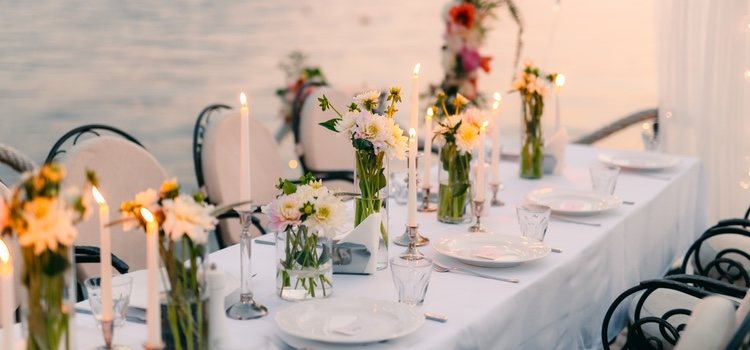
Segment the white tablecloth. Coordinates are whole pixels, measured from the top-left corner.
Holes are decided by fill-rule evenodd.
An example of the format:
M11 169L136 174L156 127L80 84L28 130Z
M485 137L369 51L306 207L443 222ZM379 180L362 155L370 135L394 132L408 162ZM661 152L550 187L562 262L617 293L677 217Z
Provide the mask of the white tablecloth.
M549 245L565 250L560 254L553 253L542 260L517 267L504 269L471 268L499 276L519 278L522 283L514 284L451 273L433 273L425 302L421 309L446 315L450 320L444 324L428 321L420 331L404 339L371 345L370 348L431 349L562 349L599 348L601 323L606 309L618 294L642 280L661 277L675 257L681 256L705 226L705 207L701 164L696 159L683 157L679 166L659 173L661 179L624 171L620 175L616 192L623 200L636 202L603 215L576 219L600 223L602 227L591 227L551 220L546 240ZM520 203L526 192L545 185L583 188L590 187L588 166L597 162L596 155L602 150L581 146L569 146L567 157L567 167L563 175L546 175L542 180L523 180L519 178L517 164L502 162L501 173L507 189L501 194L507 205L501 208L491 208L486 219L487 226L498 233L518 234L514 203ZM227 320L231 339L229 349L286 348L272 318L277 312L290 304L275 296L274 247L265 245L253 244L253 269L258 275L252 279L256 300L270 308L270 316L250 321ZM397 295L388 269L369 276L334 275L334 297L365 297L395 300ZM438 223L432 214L418 214L422 232L433 240L445 234L466 232L467 225L450 225ZM88 349L102 342L90 316L78 315L78 344L81 349ZM139 349L145 338L145 326L128 323L115 331L115 341ZM239 278L239 246L232 246L210 256L218 266ZM405 220L406 206L393 206L390 212L390 232L401 233ZM391 246L391 255L399 254L404 248ZM434 255L430 246L420 249L427 254ZM621 312L618 318L621 327L625 314ZM311 348L328 348L324 346L306 344Z

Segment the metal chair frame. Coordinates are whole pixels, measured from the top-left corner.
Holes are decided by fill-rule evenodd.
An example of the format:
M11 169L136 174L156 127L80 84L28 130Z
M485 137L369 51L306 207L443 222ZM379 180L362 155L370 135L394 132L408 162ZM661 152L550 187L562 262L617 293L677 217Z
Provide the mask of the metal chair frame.
M699 253L704 242L716 236L727 234L736 234L750 238L750 231L738 226L716 226L709 229L689 247L686 253L681 266L675 273L682 274L686 273L688 265L692 256L694 264L694 274L707 277L712 272L718 273L718 280L731 284L742 281L745 287L750 287L750 274L744 267L742 263L733 258L727 256L734 253L735 257L740 256L750 262L750 252L746 252L735 248L727 248L717 252L715 258L704 265L702 261ZM725 224L734 223L746 223L746 220L738 219L721 221Z

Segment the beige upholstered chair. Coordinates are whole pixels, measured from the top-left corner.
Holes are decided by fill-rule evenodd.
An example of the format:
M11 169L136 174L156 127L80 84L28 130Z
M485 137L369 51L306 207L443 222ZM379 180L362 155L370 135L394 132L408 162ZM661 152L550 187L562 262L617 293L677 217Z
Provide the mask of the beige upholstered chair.
M240 121L239 113L230 111L213 117L206 121L201 142L200 158L199 181L203 178L205 190L211 202L218 205L225 205L239 202L241 200L239 191ZM256 119L251 119L250 130L251 177L252 199L255 205L263 205L268 203L273 199L277 192L275 187L282 175L282 166L277 144L269 131ZM225 246L239 242L241 231L238 218L222 219L219 225L220 241ZM265 217L261 214L254 216L261 221L261 228ZM254 235L263 233L256 229Z

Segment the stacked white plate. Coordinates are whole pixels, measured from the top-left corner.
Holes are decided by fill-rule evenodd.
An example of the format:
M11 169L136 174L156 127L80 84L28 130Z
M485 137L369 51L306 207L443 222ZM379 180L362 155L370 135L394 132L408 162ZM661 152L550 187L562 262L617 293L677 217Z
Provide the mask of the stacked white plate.
M309 341L333 344L366 344L400 338L413 333L420 329L424 323L424 316L415 309L393 301L377 300L362 298L335 298L312 300L293 304L279 312L275 317L275 321L282 333L286 336Z
M434 249L439 253L445 256L456 259L466 264L484 267L511 267L543 258L549 254L551 248L542 242L531 240L521 236L484 233L464 233L444 237L434 244Z
M665 154L649 152L618 152L614 153L603 153L598 156L599 160L607 164L617 166L628 169L652 171L666 169L673 167L679 164L679 159Z
M616 209L622 205L622 200L617 196L597 194L592 191L569 189L562 189L550 187L544 187L531 192L526 196L526 200L531 203L550 207L554 213L569 215L592 215Z

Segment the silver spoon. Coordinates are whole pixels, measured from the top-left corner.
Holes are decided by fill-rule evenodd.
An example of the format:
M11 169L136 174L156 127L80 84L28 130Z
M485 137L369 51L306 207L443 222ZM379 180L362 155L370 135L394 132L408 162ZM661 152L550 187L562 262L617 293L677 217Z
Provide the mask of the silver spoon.
M518 283L521 282L517 279L511 279L493 276L491 275L478 272L458 267L452 267L442 266L436 263L433 263L433 270L437 272L443 273L448 272L460 272L472 275L479 277L507 282L512 283Z

